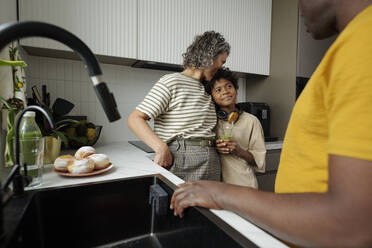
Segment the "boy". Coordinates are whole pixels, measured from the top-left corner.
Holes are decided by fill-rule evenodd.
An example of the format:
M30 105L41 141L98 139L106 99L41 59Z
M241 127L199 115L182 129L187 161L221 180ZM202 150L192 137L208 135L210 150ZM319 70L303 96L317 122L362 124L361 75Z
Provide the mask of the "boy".
M265 169L265 156L266 152L262 127L258 119L253 115L239 110L236 104L237 100L237 91L238 87L237 80L229 69L219 69L212 79L206 87L207 92L211 94L216 106L216 113L218 118L218 122L216 128L217 137L216 146L218 151L221 155L222 176L223 182L244 186L248 186L257 189L258 187L255 171L263 172ZM231 128L233 133L227 134L227 129Z

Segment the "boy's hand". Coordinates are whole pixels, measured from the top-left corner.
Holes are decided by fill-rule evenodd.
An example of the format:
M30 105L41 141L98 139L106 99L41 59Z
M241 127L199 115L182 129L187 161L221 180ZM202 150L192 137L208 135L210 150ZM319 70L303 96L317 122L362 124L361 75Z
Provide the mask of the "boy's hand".
M223 139L220 139L216 140L216 145L217 151L221 154L235 154L239 148L238 147L237 143L233 140L232 139L228 139L222 140Z

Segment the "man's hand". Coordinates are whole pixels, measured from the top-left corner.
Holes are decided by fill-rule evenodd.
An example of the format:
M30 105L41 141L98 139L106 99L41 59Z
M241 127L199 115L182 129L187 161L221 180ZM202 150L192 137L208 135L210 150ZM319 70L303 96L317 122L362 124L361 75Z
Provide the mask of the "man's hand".
M218 194L223 194L223 188L227 186L223 183L212 181L198 181L194 182L187 182L179 185L179 187L174 193L171 200L170 208L174 210L174 215L182 218L184 209L191 206L199 206L207 208L216 209L221 209L217 202L217 198Z

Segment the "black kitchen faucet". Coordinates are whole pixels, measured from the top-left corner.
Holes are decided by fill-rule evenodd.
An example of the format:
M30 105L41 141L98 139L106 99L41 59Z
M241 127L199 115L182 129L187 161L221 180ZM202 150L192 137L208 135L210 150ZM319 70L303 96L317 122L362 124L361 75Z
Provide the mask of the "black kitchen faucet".
M110 122L113 122L121 118L113 95L109 90L105 82L103 81L102 72L96 57L85 43L73 34L66 30L51 24L41 22L29 21L23 22L13 22L0 25L0 51L11 42L22 38L31 37L43 37L52 39L60 42L69 47L79 55L86 65L98 98ZM22 195L24 188L24 177L20 175L19 152L19 146L18 131L21 117L26 111L31 110L41 111L46 117L53 128L53 124L47 113L41 108L34 106L28 106L21 114L17 120L16 125L15 144L16 142L16 162L3 187L1 190L7 191L11 181L13 181L13 187L14 195L18 196ZM0 238L4 235L3 225L3 209L2 192L0 192ZM26 167L25 169L25 175L27 175Z

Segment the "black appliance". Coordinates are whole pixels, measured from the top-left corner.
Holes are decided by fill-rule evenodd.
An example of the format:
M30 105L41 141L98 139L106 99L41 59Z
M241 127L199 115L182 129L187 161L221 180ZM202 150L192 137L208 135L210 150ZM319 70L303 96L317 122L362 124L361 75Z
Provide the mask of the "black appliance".
M256 116L259 120L263 129L265 138L265 141L275 141L279 138L275 137L271 137L270 134L270 108L268 104L267 103L257 102L241 102L243 103L238 103L239 108L244 111Z
M310 78L304 77L296 77L296 101L297 99L306 85L309 79Z

